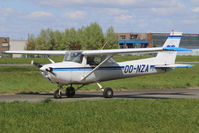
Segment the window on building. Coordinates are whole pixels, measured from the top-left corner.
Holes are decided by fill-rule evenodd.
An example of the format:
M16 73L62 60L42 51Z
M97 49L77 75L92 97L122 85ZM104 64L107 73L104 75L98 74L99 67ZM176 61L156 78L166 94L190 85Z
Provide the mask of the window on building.
M140 43L136 43L135 48L141 48L141 44Z
M127 46L129 48L135 48L135 44L132 43L128 43Z
M122 43L119 44L120 48L125 48L125 45Z
M120 35L120 39L126 39L126 36L124 35Z
M131 34L130 37L130 39L137 39L138 35L134 34Z
M4 47L8 47L8 43L2 43L3 48Z

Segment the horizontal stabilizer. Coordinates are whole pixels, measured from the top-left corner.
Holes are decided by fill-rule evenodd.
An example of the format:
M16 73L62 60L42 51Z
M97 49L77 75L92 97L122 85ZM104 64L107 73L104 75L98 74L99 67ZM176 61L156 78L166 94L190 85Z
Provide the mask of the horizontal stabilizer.
M165 47L167 48L163 48L163 50L174 51L192 51L192 49L183 48L177 47Z
M184 64L167 64L169 65L166 64L164 65L155 65L155 68L189 68L194 66L196 65Z

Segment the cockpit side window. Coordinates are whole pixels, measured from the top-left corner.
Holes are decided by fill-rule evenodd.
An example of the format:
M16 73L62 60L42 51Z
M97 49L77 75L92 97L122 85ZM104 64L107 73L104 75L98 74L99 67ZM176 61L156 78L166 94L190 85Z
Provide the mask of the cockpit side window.
M88 56L87 59L87 64L92 65L99 65L105 58L105 56Z
M82 63L82 61L83 57L82 52L68 52L65 54L64 61L69 61L78 63Z

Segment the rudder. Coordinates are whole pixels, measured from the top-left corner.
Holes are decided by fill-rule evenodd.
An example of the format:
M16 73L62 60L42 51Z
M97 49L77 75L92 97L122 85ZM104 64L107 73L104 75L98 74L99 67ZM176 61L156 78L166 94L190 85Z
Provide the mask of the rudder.
M175 51L165 51L163 52L159 52L156 57L156 61L160 63L161 64L175 64L176 56L177 56L177 52ZM173 30L170 34L170 35L165 42L163 46L164 48L167 47L179 47L180 42L182 35L182 33L180 32L175 32Z

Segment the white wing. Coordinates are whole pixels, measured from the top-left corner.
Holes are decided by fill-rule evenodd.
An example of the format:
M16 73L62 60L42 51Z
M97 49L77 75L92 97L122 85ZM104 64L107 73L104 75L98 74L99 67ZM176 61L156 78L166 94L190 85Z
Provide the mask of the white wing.
M120 49L115 49L99 50L87 50L82 52L82 54L87 55L114 55L118 54L133 53L153 53L166 50L165 48L161 47L158 47L154 48L136 48ZM172 51L174 50L170 50L168 51Z
M114 49L98 50L74 50L77 51L81 51L83 55L114 55L118 54L133 53L153 53L163 51L190 51L189 49L181 48L174 48L176 47L172 48L173 47L167 48L161 47L157 47L155 48L137 48L121 49ZM28 50L26 51L5 51L2 53L13 54L29 54L46 55L62 55L67 54L65 53L70 51L60 50L55 50L57 51L51 50Z
M54 51L56 50L25 50L27 51L23 50L25 51L3 51L3 53L10 54L29 54L44 55L66 55L64 54L68 51L58 50Z

